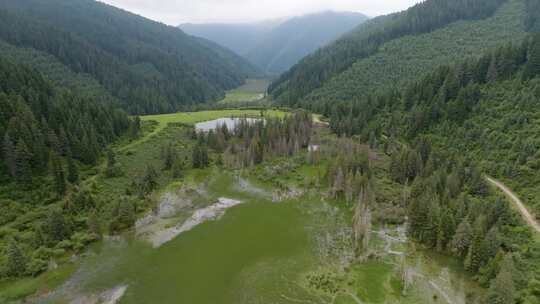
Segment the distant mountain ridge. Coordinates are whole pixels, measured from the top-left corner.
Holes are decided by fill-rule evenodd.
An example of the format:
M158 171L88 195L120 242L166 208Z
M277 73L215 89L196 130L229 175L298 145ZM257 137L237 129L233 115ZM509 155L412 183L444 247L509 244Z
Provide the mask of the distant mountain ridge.
M225 47L233 51L239 55L243 56L250 52L253 48L261 42L268 33L287 20L286 17L282 19L270 20L258 22L246 23L206 23L200 24L190 23L186 23L179 26L187 34L207 39Z
M360 13L327 11L318 13L295 17L285 20L270 21L255 23L225 25L221 24L185 24L180 26L186 33L208 39L227 47L248 59L252 63L259 67L269 74L279 74L287 70L301 59L318 49L333 41L370 18Z

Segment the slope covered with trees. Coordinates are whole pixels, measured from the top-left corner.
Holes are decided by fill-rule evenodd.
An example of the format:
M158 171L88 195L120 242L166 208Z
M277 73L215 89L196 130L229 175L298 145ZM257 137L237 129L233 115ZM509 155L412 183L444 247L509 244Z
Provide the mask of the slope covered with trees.
M465 58L479 56L485 52L506 43L512 42L517 43L522 41L526 34L524 28L525 6L522 0L506 2L491 18L472 21L461 21L429 33L418 35L411 35L391 41L382 45L377 53L367 58L355 62L350 68L329 80L322 87L315 90L302 99L302 104L312 104L329 101L336 102L348 101L373 92L382 91L394 88L400 88L431 71L435 67L461 61Z
M538 125L538 78L540 70L540 37L536 34L520 44L504 46L477 59L471 59L460 65L441 67L423 79L410 85L406 89L367 97L354 102L346 103L326 113L332 117L332 125L335 131L341 134L360 134L365 140L375 140L383 136L413 140L423 133L430 134L434 142L443 147L450 154L468 152L483 165L484 170L496 176L503 177L518 189L536 213L540 214L539 194L536 185L540 178L537 173L538 165L539 134ZM324 106L318 109L324 111Z
M369 18L361 13L333 12L329 11L316 14L307 15L293 18L284 22L274 29L257 45L245 55L250 61L260 67L265 71L272 74L279 74L284 72L298 62L304 57L333 41L367 20Z
M324 86L328 81L346 71L359 61L378 55L385 50L385 44L400 38L409 38L414 40L420 35L427 34L446 27L457 22L480 20L492 17L504 5L513 5L504 0L490 1L484 0L443 1L431 1L422 2L403 12L376 18L361 26L354 31L330 45L307 57L287 72L271 86L270 90L274 98L284 103L294 104L300 101L315 90ZM396 69L409 62L409 56L420 57L419 59L430 60L433 55L432 49L453 39L446 37L439 37L443 40L432 40L426 44L427 49L413 50L419 54L409 53L400 57L396 56L388 58L386 63L398 65ZM465 54L470 50L463 52L462 47L466 46L468 41L478 33L474 31L465 32L458 37L460 42L448 53ZM421 76L420 72L425 72L423 64L416 70L404 69L407 75L401 74L407 78ZM385 75L376 74L371 82L385 82ZM499 37L487 35L483 42ZM442 56L443 62L451 59ZM363 88L357 92L362 93ZM370 69L373 73L376 69Z
M123 107L131 113L147 113L168 112L178 110L184 105L199 103L222 97L224 90L230 89L243 83L246 77L256 74L256 69L233 53L207 41L191 37L176 28L166 26L92 0L68 1L64 0L44 1L31 1L3 1L0 5L0 39L16 47L32 48L53 56L60 62L77 74L88 74L94 78L115 97L122 101Z
M442 66L402 90L393 90L342 103L332 108L324 106L318 109L331 117L331 128L339 135L356 135L374 147L380 146L391 158L390 173L395 181L411 186L411 195L408 202L409 234L421 243L435 250L452 255L461 260L465 269L474 275L481 285L489 287L486 303L535 303L538 298L536 283L540 275L538 267L539 247L531 230L520 228L515 217L511 216L507 202L494 196L482 175L486 173L502 179L516 190L536 215L540 215L539 190L540 110L540 35L534 34L519 43L506 45L477 57L468 58L463 64Z
M116 108L106 100L78 94L69 90L54 87L36 71L26 66L13 64L1 58L0 63L0 135L2 139L0 146L0 206L1 242L2 252L7 252L7 268L1 267L2 276L17 277L26 274L36 274L47 268L47 261L43 256L37 258L42 253L36 253L36 257L28 261L22 254L22 248L33 241L37 241L32 248L37 249L39 245L54 246L65 238L68 224L57 210L45 213L49 205L59 201L77 185L82 178L82 169L96 164L105 147L130 131L132 136L136 136L139 131L138 121L129 119L125 112ZM18 230L41 231L40 237L30 240L28 234L15 236ZM39 227L35 225L41 217L50 217L43 220L44 225ZM5 265L4 255L0 259L0 264Z

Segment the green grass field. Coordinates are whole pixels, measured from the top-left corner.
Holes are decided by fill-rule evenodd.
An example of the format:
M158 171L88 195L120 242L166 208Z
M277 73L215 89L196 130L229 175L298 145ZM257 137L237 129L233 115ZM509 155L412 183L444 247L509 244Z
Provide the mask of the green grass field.
M226 97L217 103L224 104L231 104L256 101L262 99L271 81L267 79L248 79L244 85L236 89L231 90L226 92Z

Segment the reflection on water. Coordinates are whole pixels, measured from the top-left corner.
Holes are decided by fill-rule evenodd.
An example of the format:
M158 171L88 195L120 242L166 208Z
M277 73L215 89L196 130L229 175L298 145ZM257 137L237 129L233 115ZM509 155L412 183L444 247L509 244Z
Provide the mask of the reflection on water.
M258 118L221 118L219 119L214 120L198 123L195 126L195 127L197 131L207 132L215 129L219 126L226 125L229 130L232 130L238 124L243 121L247 121L249 123L254 123L261 120Z

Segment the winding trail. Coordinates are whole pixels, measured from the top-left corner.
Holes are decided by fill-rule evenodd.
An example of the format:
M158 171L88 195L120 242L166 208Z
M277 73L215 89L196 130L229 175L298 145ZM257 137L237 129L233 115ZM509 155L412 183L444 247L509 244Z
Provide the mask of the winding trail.
M536 221L535 217L530 213L524 204L515 193L512 192L509 188L499 181L492 178L486 175L486 180L501 190L517 207L522 216L531 227L538 233L540 233L540 224Z

